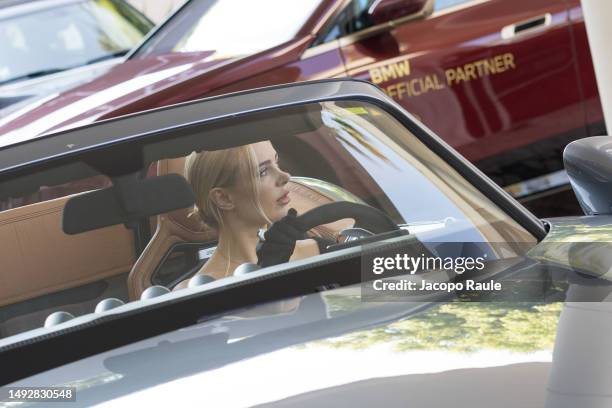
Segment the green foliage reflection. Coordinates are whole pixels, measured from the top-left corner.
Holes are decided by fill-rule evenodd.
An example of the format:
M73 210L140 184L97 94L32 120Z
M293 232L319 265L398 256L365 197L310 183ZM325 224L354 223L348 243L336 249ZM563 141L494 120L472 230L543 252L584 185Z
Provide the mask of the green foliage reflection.
M483 349L506 350L518 352L532 352L551 349L554 343L557 326L563 302L548 303L445 303L437 305L423 313L388 325L319 342L317 344L337 348L363 349L377 344L392 343L397 351L427 350L473 352Z

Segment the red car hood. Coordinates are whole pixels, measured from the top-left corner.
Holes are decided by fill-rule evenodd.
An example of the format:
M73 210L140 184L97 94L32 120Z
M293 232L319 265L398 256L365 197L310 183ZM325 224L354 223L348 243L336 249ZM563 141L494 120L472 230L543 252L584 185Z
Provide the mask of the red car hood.
M129 60L116 66L107 73L93 81L61 94L55 94L39 99L4 118L0 119L0 147L17 143L34 138L42 134L84 125L105 117L116 116L122 109L133 103L190 80L235 61L237 58L213 59L214 52L201 52L197 53L178 53L146 58ZM145 108L152 108L156 106L152 103Z

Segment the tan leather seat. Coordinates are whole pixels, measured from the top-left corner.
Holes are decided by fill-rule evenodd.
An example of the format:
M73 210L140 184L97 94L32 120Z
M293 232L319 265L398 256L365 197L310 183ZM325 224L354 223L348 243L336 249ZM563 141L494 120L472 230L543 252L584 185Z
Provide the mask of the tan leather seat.
M133 267L128 278L128 288L131 299L137 299L144 290L151 285L151 278L154 271L170 248L177 243L188 242L204 242L216 240L216 232L210 228L201 224L196 217L187 217L191 209L182 209L158 216L156 230L151 240ZM299 181L291 180L287 186L292 192L292 201L291 206L295 208L299 214L324 204L339 200L329 189L324 192L303 180ZM308 233L328 239L334 239L342 229L352 226L353 221L347 219L316 227ZM164 160L158 163L158 175L173 173L184 175L184 158Z
M12 304L109 278L128 271L134 265L133 238L131 232L123 226L119 225L75 235L66 235L61 228L62 211L66 203L72 196L66 196L22 206L0 212L0 271L0 306Z

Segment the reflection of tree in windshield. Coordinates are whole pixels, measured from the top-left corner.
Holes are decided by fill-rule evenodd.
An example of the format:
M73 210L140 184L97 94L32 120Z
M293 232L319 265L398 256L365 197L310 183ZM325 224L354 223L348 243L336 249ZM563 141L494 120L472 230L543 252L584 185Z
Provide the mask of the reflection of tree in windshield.
M504 350L519 352L532 352L551 349L554 343L557 325L563 303L520 303L512 302L504 303L483 302L479 303L445 303L437 305L422 313L402 321L395 322L388 325L364 331L354 332L344 336L315 343L335 348L345 348L361 349L385 343L392 343L397 351L417 351L415 350L473 352L483 349Z
M364 138L362 134L352 127L349 123L345 121L340 119L336 119L337 123L342 126L343 132L338 132L337 137L340 139L354 150L361 153L361 149L356 145L352 143L351 139L356 142L371 154L385 162L389 162L388 158L381 152L373 146ZM369 159L368 155L364 155L365 157Z
M348 110L327 108L329 109L322 112L322 119L325 124L331 128L336 130L336 137L342 141L347 146L355 152L361 155L368 160L372 160L371 155L388 164L392 165L387 157L377 148L368 141L366 137L366 130L354 123L348 115L355 115ZM364 120L364 124L370 123ZM339 116L345 116L343 119Z

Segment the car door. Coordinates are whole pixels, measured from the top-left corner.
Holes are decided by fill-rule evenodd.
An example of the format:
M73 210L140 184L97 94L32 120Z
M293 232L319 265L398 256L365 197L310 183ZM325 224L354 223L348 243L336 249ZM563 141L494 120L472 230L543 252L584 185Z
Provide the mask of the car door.
M585 136L584 120L568 22L568 11L564 2L548 0L435 1L433 15L393 25L381 30L369 25L365 13L372 2L367 0L353 0L343 15L329 31L331 38L339 37L348 75L373 82L502 185L506 186L560 170L562 166L560 151L569 139Z

